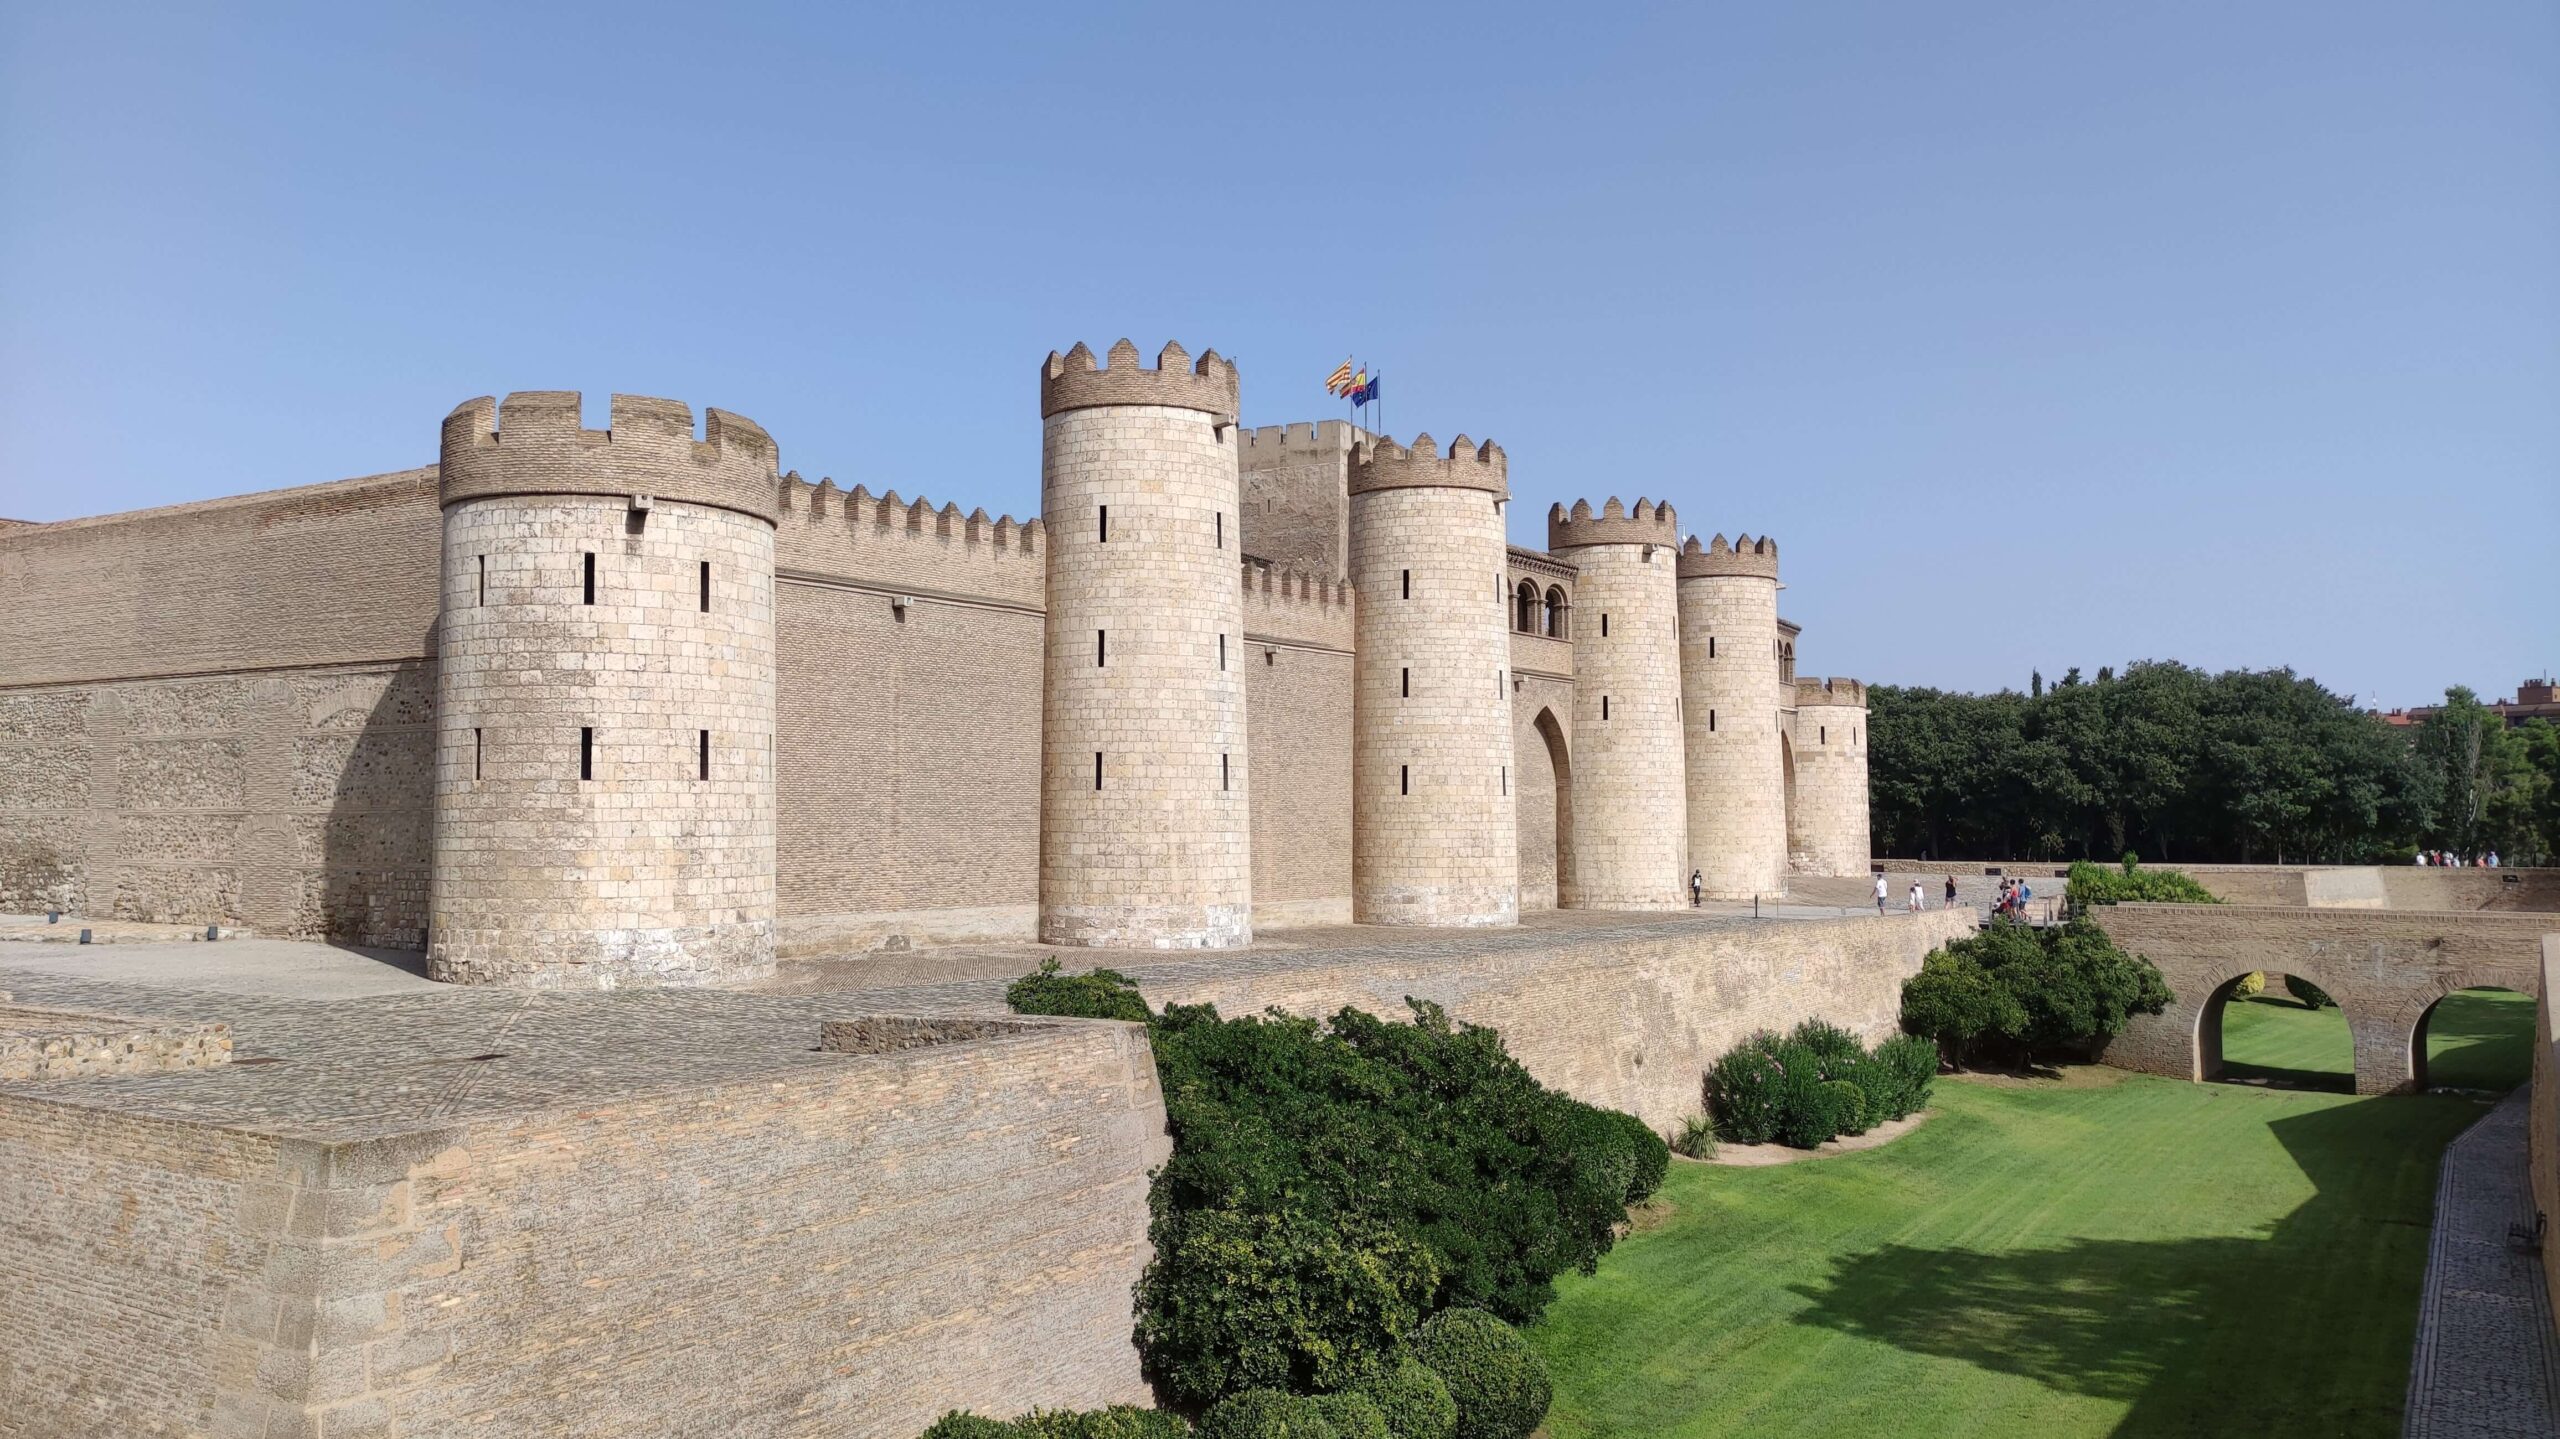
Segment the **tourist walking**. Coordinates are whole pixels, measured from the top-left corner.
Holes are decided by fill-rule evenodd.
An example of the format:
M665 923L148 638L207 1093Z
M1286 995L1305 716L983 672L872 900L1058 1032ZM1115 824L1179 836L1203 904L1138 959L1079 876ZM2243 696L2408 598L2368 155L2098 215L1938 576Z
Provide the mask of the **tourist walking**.
M1689 879L1689 886L1693 908L1698 908L1702 906L1702 875L1701 871L1694 869Z
M1908 913L1919 914L1923 908L1923 892L1921 883L1915 880L1910 884L1907 902Z
M1875 876L1873 890L1877 911L1881 915L1885 913L1889 889L1885 876L1880 873Z
M1958 898L1958 888L1956 880L1952 875L1947 875L1944 881L1944 907L1953 908Z

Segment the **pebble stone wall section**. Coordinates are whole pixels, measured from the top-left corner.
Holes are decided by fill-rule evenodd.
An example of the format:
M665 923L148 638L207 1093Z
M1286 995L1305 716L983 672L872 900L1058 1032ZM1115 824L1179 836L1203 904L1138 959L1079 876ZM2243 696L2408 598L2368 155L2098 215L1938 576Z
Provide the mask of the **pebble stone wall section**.
M1426 433L1409 450L1390 441L1356 448L1349 471L1351 575L1356 595L1352 916L1357 923L1434 926L1516 924L1519 905L1519 845L1515 808L1505 596L1507 467L1502 450L1458 436L1444 459Z
M1664 909L1686 907L1687 808L1680 710L1676 516L1672 506L1639 499L1631 513L1613 496L1596 515L1586 500L1549 512L1550 549L1579 568L1574 600L1573 859L1572 905L1592 909Z
M577 393L539 392L466 402L444 422L441 470L445 511L434 857L427 971L436 980L549 988L685 985L768 974L774 962L775 858L774 442L750 420L710 409L707 440L694 440L692 411L682 402L614 395L609 432L582 430Z
M1043 515L1051 545L1046 571L1038 937L1045 943L1100 947L1209 948L1249 944L1252 932L1239 471L1234 428L1238 390L1235 367L1210 350L1194 365L1180 345L1167 343L1151 370L1123 338L1100 369L1084 344L1042 365Z
M1793 780L1788 821L1788 837L1795 869L1817 876L1861 876L1869 872L1869 818L1866 686L1850 678L1797 681Z
M1707 898L1738 900L1784 893L1788 851L1780 734L1783 715L1769 703L1779 674L1777 643L1778 548L1772 539L1743 536L1731 544L1719 533L1704 547L1694 535L1686 541L1677 564L1689 859Z

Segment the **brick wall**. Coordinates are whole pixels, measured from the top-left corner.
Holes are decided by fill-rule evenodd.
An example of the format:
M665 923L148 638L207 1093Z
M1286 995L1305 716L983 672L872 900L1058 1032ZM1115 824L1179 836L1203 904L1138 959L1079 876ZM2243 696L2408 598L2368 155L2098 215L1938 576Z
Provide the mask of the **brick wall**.
M440 541L435 469L428 468L308 487L0 532L0 687L433 657Z
M266 933L414 948L422 944L427 900L433 769L434 665L420 661L0 691L0 911L29 912L55 907L93 917L194 924L216 922Z

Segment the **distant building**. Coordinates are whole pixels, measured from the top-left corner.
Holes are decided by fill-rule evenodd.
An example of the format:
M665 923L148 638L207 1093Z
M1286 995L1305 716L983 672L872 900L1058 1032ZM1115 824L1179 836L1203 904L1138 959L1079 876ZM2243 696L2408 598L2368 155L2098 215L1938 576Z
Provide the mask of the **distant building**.
M2509 728L2519 727L2535 717L2560 723L2560 692L2556 692L2554 678L2546 677L2523 680L2518 686L2515 697L2492 702L2486 707L2500 716ZM2379 712L2386 723L2399 727L2413 727L2441 710L2441 706L2422 706Z

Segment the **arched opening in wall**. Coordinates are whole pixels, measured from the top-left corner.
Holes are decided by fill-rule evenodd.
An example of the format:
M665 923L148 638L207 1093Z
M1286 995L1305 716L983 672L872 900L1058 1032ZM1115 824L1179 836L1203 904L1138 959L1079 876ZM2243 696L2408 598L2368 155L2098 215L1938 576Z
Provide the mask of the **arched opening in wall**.
M1781 683L1792 683L1795 677L1795 653L1793 644L1781 641L1779 648L1780 677Z
M2346 1016L2307 978L2255 971L2234 975L2218 983L2197 1014L2197 1079L2269 1088L2354 1093L2354 1044Z
M1806 847L1799 828L1799 809L1797 801L1796 768L1793 756L1791 739L1786 732L1785 722L1783 718L1779 719L1784 825L1784 833L1791 854L1804 852Z
M2411 1056L2418 1089L2445 1089L2501 1094L2527 1082L2531 1073L2531 1040L2536 1004L2531 996L2500 987L2475 987L2449 992L2430 1005L2413 1026Z
M1561 587L1550 587L1545 594L1543 609L1543 631L1546 636L1561 640L1570 638L1568 618L1569 604Z
M1531 722L1537 741L1523 740L1516 758L1518 785L1514 798L1518 840L1519 904L1524 911L1554 908L1571 902L1571 766L1564 730L1552 709L1542 707Z
M1514 629L1521 633L1536 633L1538 626L1539 604L1538 592L1533 581L1523 580L1519 584L1515 593Z

